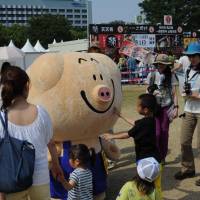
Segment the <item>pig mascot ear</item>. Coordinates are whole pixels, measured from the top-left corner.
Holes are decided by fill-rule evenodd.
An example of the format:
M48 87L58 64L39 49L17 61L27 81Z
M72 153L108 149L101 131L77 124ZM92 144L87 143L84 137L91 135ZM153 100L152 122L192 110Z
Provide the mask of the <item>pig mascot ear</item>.
M41 56L28 68L27 72L30 76L31 73L31 84L32 94L37 95L43 93L51 88L53 88L61 78L64 68L64 62L62 54L57 54L49 53Z

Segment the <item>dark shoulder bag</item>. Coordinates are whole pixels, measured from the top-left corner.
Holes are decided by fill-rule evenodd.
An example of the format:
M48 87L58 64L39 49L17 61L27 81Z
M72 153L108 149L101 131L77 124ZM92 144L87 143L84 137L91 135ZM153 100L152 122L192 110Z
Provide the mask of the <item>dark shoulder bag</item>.
M30 143L26 141L20 140L9 136L8 127L8 123L7 114L5 111L5 120L3 119L2 114L1 112L0 115L0 119L4 129L4 138L0 138L0 192L7 193L13 193L23 191L30 187L32 185L35 159L35 151L34 146Z

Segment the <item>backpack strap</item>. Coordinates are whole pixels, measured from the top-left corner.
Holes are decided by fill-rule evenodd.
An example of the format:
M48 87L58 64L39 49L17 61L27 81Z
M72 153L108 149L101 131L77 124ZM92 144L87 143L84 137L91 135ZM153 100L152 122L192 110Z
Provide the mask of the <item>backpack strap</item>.
M5 134L5 138L8 138L9 137L8 128L8 124L7 111L3 112L0 112L0 120L3 126ZM2 113L4 113L4 120L2 114Z

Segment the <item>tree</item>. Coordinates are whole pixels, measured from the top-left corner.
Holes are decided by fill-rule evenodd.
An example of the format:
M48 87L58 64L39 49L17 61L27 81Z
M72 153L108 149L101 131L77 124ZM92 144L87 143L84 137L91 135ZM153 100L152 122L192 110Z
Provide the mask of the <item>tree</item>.
M72 39L72 35L70 31L71 27L72 28L70 24L67 19L63 16L55 15L46 15L42 16L36 16L31 18L28 22L28 35L30 36L30 40L34 43L38 40L40 40L41 44L45 47L49 46L47 45L53 42L53 41L55 37L56 41L62 41L60 40L67 41L68 41Z
M173 24L176 25L180 25L185 26L185 29L189 31L195 31L199 29L200 28L199 24L200 12L200 1L198 0L145 0L137 5L143 10L140 12L146 16L146 20L151 24L163 23L163 16L166 15L172 15L173 19Z
M72 27L70 31L72 36L72 39L75 40L79 39L83 39L87 38L87 29L86 28L82 28Z
M8 43L8 39L7 28L1 24L0 25L0 46L6 46Z
M28 34L27 31L28 31L26 26L21 26L17 24L16 24L12 25L13 26L7 28L7 32L8 40L12 40L11 39L13 40L15 45L19 48L22 48L25 43L27 38L28 38Z
M117 24L125 25L127 23L122 20L116 20L114 21L109 22L109 24L116 25L114 24L119 25Z

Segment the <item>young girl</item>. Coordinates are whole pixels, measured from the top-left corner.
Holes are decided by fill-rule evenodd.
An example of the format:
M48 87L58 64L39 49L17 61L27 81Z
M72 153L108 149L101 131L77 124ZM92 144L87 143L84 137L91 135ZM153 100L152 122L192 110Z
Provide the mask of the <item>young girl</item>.
M155 96L160 107L160 111L158 116L156 118L156 131L157 145L160 152L161 159L163 163L165 163L165 159L167 155L168 149L169 126L170 121L171 121L178 116L178 102L176 92L176 82L177 82L175 77L171 72L171 68L169 67L173 64L172 63L167 55L163 54L158 54L158 55L155 60L154 65L156 66L157 70L156 72L153 72L148 75L147 79L147 83L149 86L147 90Z
M148 157L154 157L158 162L160 161L160 157L159 152L156 145L156 128L155 113L156 115L157 104L155 96L150 94L143 94L139 96L137 104L137 109L138 113L144 116L143 118L133 122L133 128L128 131L128 132L125 131L113 134L109 134L107 133L102 135L103 138L108 140L113 139L126 139L130 137L133 137L135 142L136 162L141 159Z
M158 192L156 188L154 182L159 175L160 171L159 163L153 158L151 156L150 158L146 158L141 160L139 160L137 167L137 174L134 178L133 181L130 181L125 184L120 191L118 196L116 200L134 200L132 199L139 200L150 200L148 199L155 200L160 200L159 191Z
M139 96L137 104L137 109L138 113L144 116L143 118L136 121L135 122L130 122L130 120L126 119L121 116L120 117L124 119L126 121L131 124L132 123L134 127L127 132L125 131L113 134L104 134L102 137L109 140L112 139L126 139L132 137L133 137L135 143L136 163L140 160L148 157L152 157L156 159L160 164L160 160L161 162L159 151L156 144L156 123L155 116L157 113L157 102L155 96L151 94L143 94ZM157 189L159 192L160 200L161 198L161 176L159 176L156 180L156 185Z
M93 194L92 177L92 173L89 169L89 165L94 163L95 155L94 149L91 149L92 153L90 155L90 151L85 144L79 144L71 147L70 154L69 153L70 161L69 159L70 164L75 170L70 174L69 181L68 181L61 177L58 177L58 179L62 184L65 189L69 190L68 195L68 200L93 200Z

